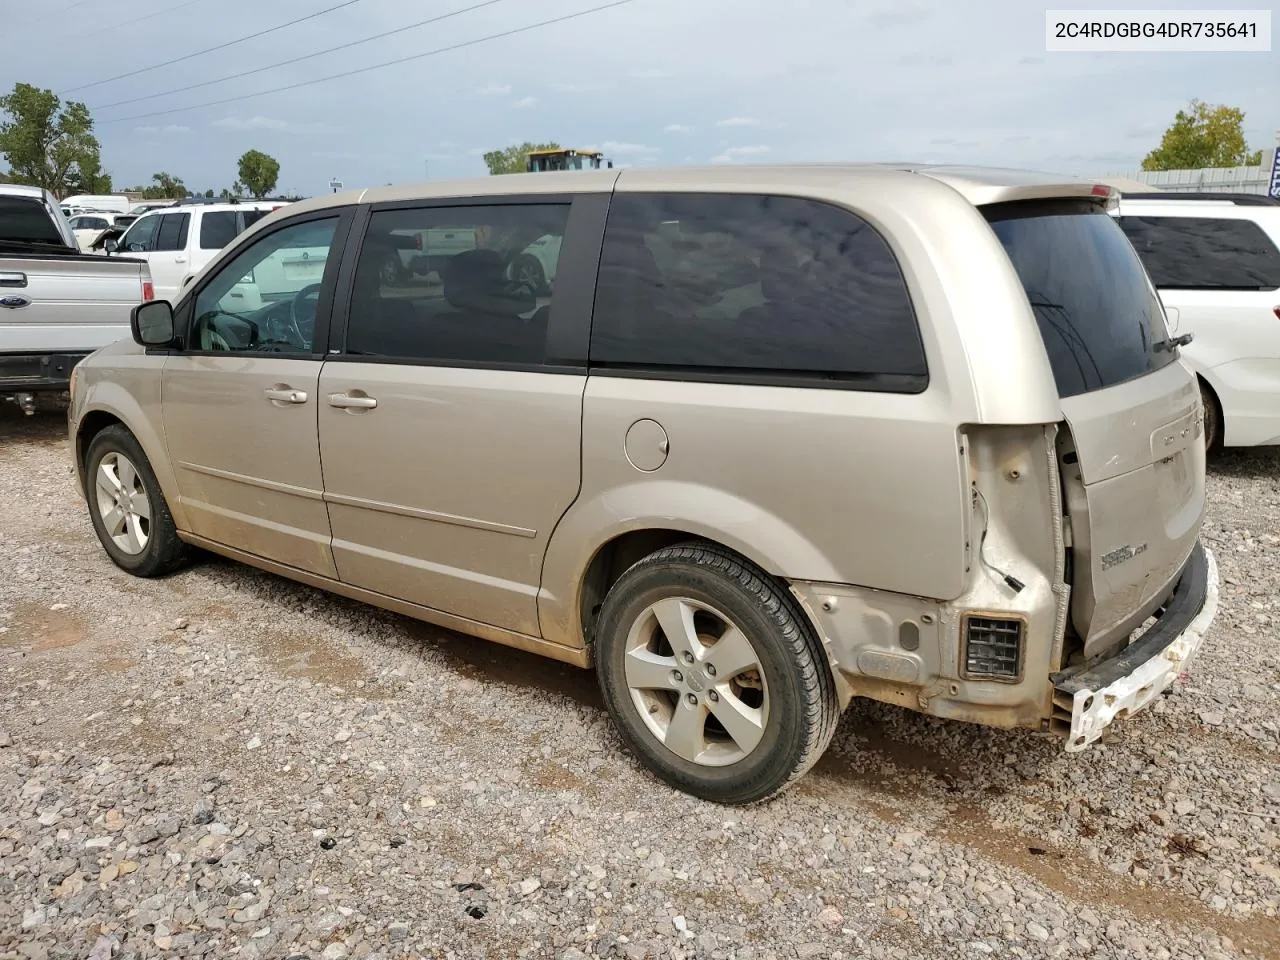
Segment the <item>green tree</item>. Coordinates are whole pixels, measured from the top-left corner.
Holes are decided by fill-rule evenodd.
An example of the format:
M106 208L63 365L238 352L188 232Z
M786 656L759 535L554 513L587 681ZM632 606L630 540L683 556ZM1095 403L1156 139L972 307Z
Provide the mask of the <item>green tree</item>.
M483 155L483 159L491 175L509 174L526 172L526 154L535 150L551 150L562 149L558 143L552 142L537 144L528 142L487 152Z
M253 197L260 200L275 189L279 177L280 165L276 159L260 151L251 149L243 154L238 161L239 180Z
M62 102L52 90L43 89L24 83L16 83L11 93L0 98L0 154L4 155L16 180L48 189L60 197L68 195L73 180L78 184L102 177L99 142L92 132L93 122L86 105L76 101Z
M175 199L188 196L189 190L181 179L163 171L153 174L152 179L154 186L145 189L149 199Z
M1191 100L1188 110L1179 110L1173 122L1165 132L1159 146L1144 158L1141 169L1149 171L1256 165L1261 163L1261 150L1249 152L1243 130L1244 113L1240 109L1223 105L1210 105L1198 100Z
M215 193L212 188L208 188L204 193L204 197L211 199L215 197Z

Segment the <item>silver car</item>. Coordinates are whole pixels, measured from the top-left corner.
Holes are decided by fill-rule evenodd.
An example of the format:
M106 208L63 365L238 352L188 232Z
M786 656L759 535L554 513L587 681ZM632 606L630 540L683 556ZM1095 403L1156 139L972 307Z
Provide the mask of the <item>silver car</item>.
M759 801L792 784L821 756L850 698L865 697L956 720L1053 732L1078 751L1167 688L1195 654L1217 606L1215 562L1198 540L1206 503L1202 403L1147 274L1112 216L1108 187L1017 171L898 166L798 165L520 175L343 193L292 204L239 235L175 300L142 305L134 313L134 340L104 349L78 366L69 427L91 518L108 556L140 577L175 571L194 545L323 589L597 671L607 707L633 753L668 785L725 804ZM432 274L386 279L384 267L406 236L444 228L473 230L476 242ZM227 295L260 264L301 249L324 253L321 277L296 272L292 286L254 307ZM522 280L511 267L535 239L558 237L553 290Z

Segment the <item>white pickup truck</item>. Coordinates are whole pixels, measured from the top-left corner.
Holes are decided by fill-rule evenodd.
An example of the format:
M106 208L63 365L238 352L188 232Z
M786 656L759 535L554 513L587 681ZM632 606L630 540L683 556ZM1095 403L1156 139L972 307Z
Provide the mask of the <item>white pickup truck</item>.
M148 265L141 260L80 254L73 232L55 197L45 189L0 183L0 399L17 403L28 414L35 412L38 395L61 395L68 389L72 368L85 356L103 346L129 336L132 306L155 297Z

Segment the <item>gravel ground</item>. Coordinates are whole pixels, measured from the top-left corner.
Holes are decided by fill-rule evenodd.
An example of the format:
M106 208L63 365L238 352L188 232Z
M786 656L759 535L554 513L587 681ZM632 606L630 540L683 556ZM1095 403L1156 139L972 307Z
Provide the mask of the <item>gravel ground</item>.
M1220 617L1189 681L1087 754L1069 759L1051 740L927 719L886 706L857 702L820 767L775 803L745 810L706 805L656 784L621 750L588 673L386 614L216 559L161 582L140 582L113 568L99 547L72 485L61 416L23 418L0 416L0 543L7 570L0 592L0 958L278 957L320 959L429 957L912 958L929 957L1280 957L1280 452L1226 453L1212 465L1209 538L1224 576Z

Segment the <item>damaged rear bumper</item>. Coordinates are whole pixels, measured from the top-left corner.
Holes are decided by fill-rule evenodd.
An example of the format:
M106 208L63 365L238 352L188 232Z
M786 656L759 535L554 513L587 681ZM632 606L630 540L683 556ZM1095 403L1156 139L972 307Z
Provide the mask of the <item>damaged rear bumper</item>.
M1146 632L1113 657L1080 671L1053 675L1055 714L1066 720L1065 713L1070 713L1070 726L1065 748L1068 752L1078 752L1100 738L1108 725L1143 708L1176 680L1194 658L1217 611L1219 589L1216 562L1211 552L1198 541L1160 618Z

